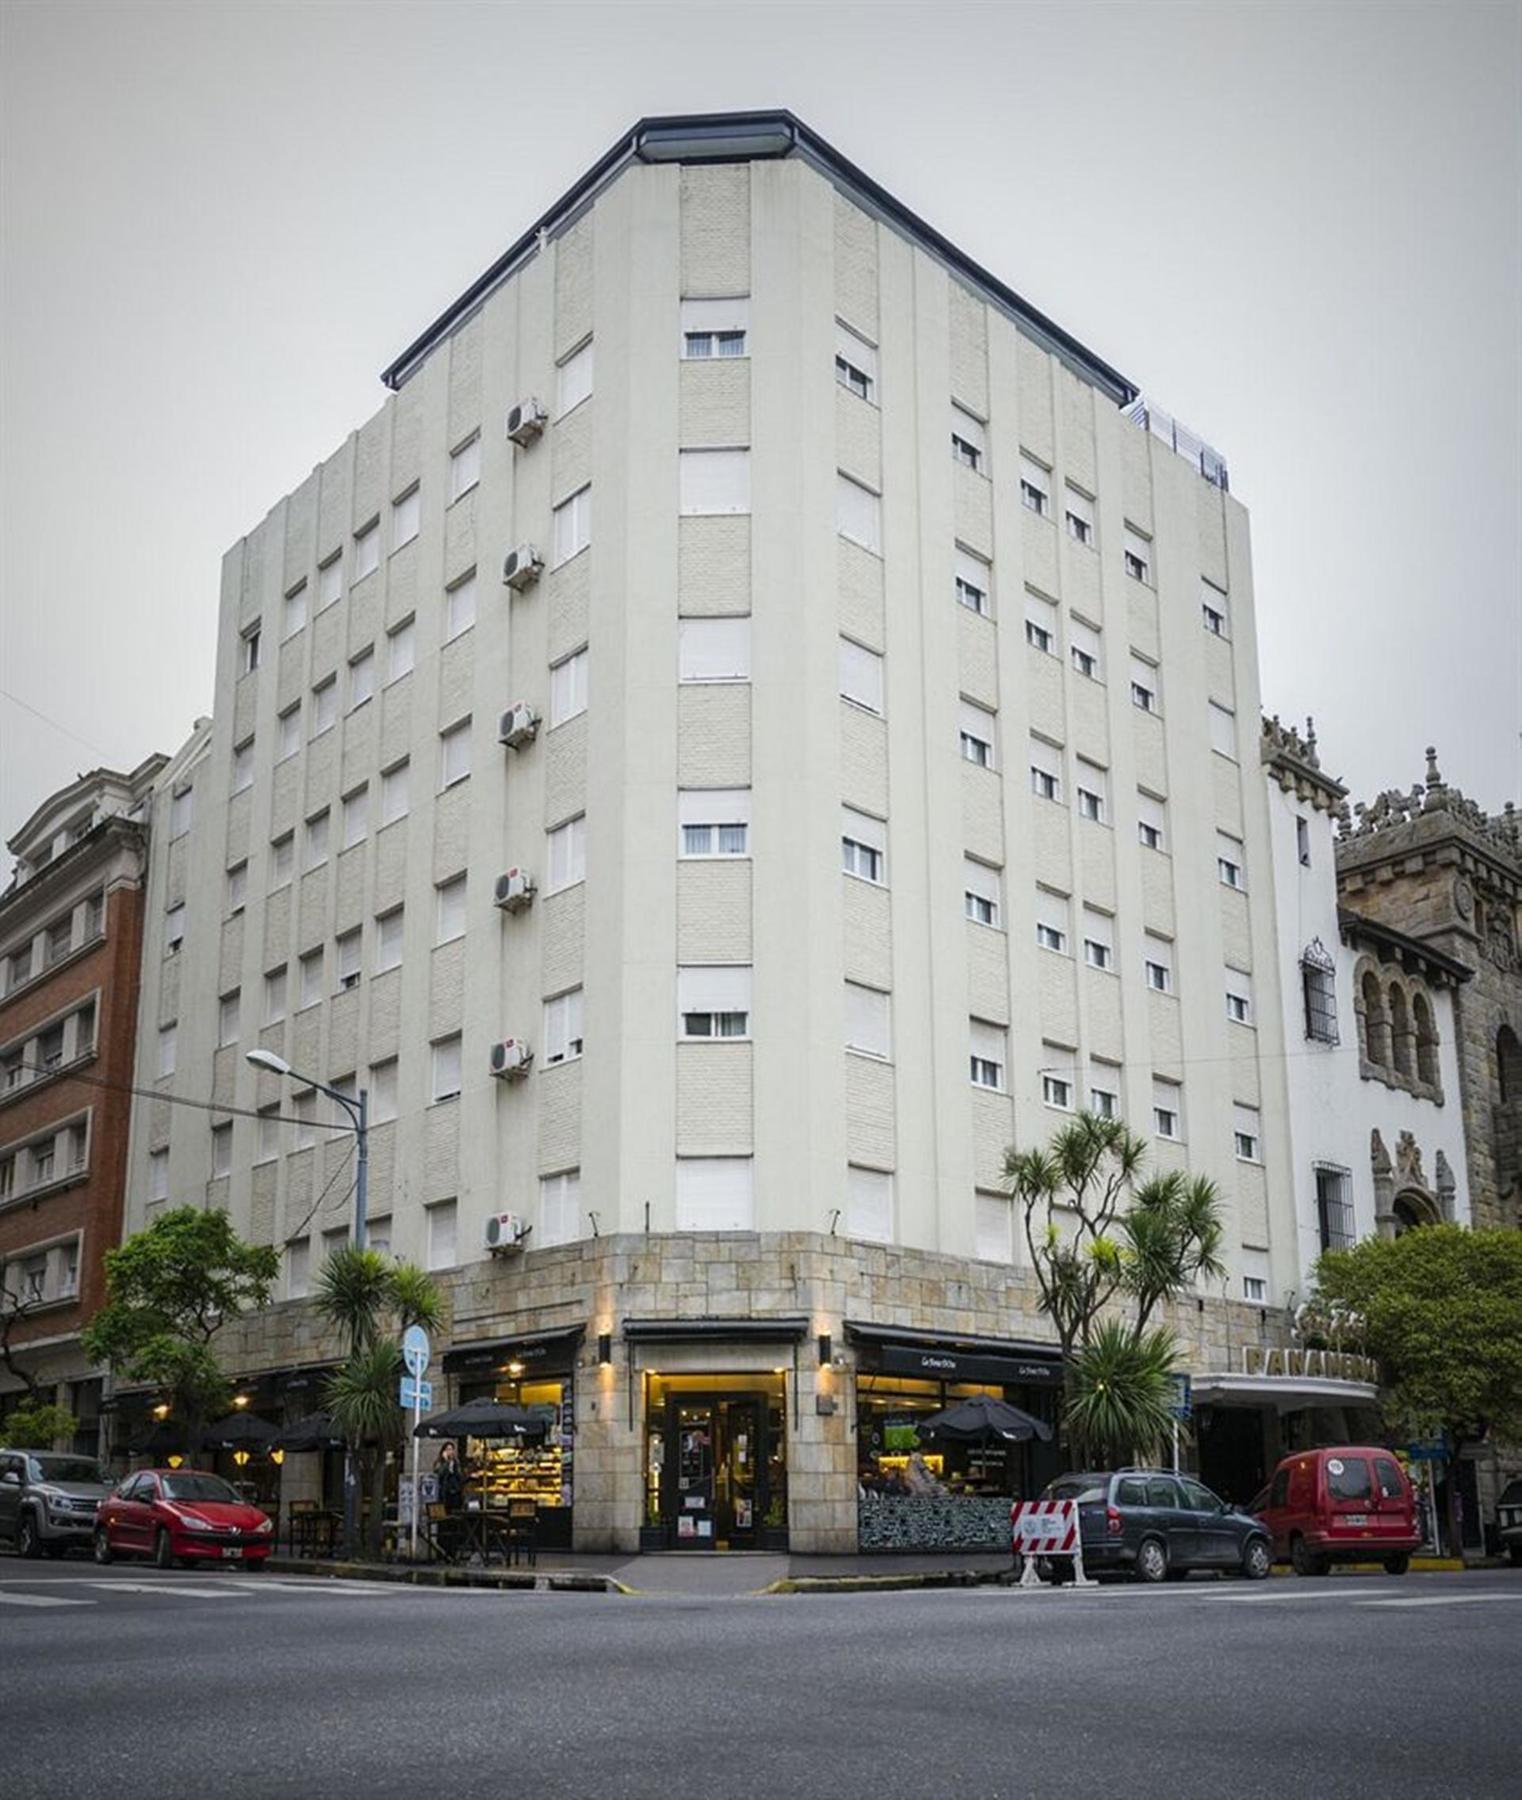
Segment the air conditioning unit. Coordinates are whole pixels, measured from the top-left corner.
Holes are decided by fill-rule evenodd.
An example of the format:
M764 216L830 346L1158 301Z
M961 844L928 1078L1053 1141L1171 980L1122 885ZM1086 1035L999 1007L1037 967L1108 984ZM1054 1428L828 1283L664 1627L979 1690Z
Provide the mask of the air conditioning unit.
M538 399L531 396L519 402L510 409L507 422L507 436L519 446L526 446L540 436L548 420L548 414Z
M533 1053L527 1042L510 1038L494 1045L491 1051L491 1073L496 1077L506 1079L521 1078L527 1074L532 1063Z
M537 580L543 568L543 558L532 543L524 543L511 550L505 558L503 568L503 583L520 592Z
M519 748L532 741L536 736L539 724L539 717L527 703L516 703L501 715L499 727L499 740L505 747Z
M527 907L532 903L535 891L534 879L528 872L519 868L511 868L496 879L493 903L506 911L517 911Z
M505 1212L487 1217L484 1226L483 1239L485 1247L493 1253L506 1253L521 1252L527 1229L521 1216L511 1212Z

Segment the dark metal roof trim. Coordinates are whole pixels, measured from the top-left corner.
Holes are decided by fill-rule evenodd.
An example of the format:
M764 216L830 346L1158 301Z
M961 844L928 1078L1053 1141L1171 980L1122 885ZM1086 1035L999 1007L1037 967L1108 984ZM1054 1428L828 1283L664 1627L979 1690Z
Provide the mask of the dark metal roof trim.
M500 1339L455 1343L444 1353L442 1365L446 1372L486 1356L501 1356L510 1360L510 1353L540 1346L570 1346L585 1337L586 1325L579 1323L571 1326L553 1328Z
M804 1316L784 1316L769 1318L727 1317L708 1317L684 1319L624 1319L621 1331L626 1342L729 1341L742 1340L770 1342L801 1341L810 1332L810 1320Z
M847 196L935 256L948 270L1009 316L1034 340L1108 395L1118 405L1128 405L1140 396L1140 388L945 238L787 110L663 116L643 119L613 146L393 361L380 377L387 388L399 389L431 349L477 310L488 296L550 238L563 232L606 185L632 161L661 162L750 161L800 154Z
M846 1320L844 1329L851 1340L871 1344L896 1344L914 1347L999 1355L1028 1360L1039 1359L1057 1362L1061 1360L1060 1347L1054 1344L963 1334L940 1333L912 1328Z
M1468 966L1428 943L1347 909L1339 908L1338 921L1342 938L1352 947L1360 940L1388 951L1407 962L1418 961L1457 984L1470 980L1474 971Z

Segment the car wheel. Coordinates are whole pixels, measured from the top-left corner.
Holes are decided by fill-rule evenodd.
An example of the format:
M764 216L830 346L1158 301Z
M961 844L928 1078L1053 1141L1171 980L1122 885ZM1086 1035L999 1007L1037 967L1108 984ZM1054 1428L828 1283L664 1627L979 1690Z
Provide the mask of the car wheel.
M1269 1577L1272 1565L1271 1548L1265 1539L1256 1537L1249 1540L1244 1550L1241 1567L1242 1574L1249 1580L1260 1580Z
M1155 1538L1145 1538L1138 1549L1134 1567L1137 1578L1144 1583L1159 1583L1168 1576L1168 1560L1166 1550L1161 1541Z
M41 1555L42 1546L35 1519L29 1514L25 1514L19 1521L16 1540L17 1555L23 1558L32 1559Z
M1396 1553L1384 1558L1384 1567L1387 1573L1393 1575L1403 1575L1408 1572L1411 1560L1410 1553Z
M1291 1562L1297 1576L1308 1577L1318 1577L1328 1574L1329 1565L1326 1558L1316 1554L1309 1549L1301 1537L1295 1536L1291 1543Z
M167 1530L160 1528L156 1535L154 1545L154 1563L161 1571L174 1567L175 1561L170 1535Z
M110 1564L113 1559L113 1553L105 1527L96 1527L93 1540L93 1552L96 1563L103 1566Z

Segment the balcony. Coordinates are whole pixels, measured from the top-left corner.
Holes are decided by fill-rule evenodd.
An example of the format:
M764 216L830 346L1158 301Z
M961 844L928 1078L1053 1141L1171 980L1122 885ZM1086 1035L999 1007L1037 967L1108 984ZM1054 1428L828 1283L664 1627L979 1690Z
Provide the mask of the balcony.
M1123 409L1123 416L1139 428L1149 432L1194 466L1203 478L1224 491L1229 491L1228 471L1224 457L1170 416L1153 405L1143 396Z

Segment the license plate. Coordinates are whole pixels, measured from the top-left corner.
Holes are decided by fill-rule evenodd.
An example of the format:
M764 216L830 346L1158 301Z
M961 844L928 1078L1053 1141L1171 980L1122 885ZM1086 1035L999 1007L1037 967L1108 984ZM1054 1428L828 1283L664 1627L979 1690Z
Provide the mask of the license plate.
M243 1551L241 1547L223 1547L221 1553L224 1558L235 1559L243 1556Z
M1367 1526L1368 1518L1366 1514L1351 1513L1343 1516L1343 1523L1352 1526Z

